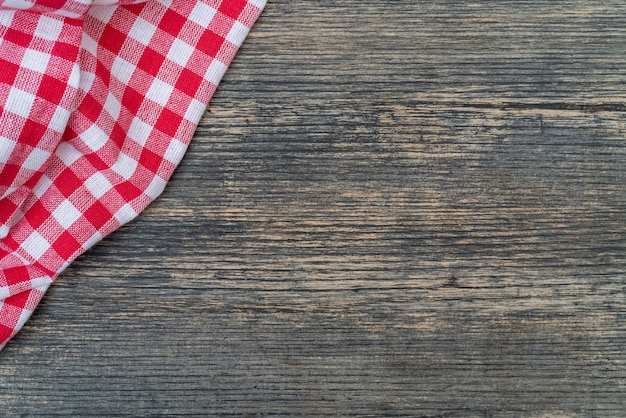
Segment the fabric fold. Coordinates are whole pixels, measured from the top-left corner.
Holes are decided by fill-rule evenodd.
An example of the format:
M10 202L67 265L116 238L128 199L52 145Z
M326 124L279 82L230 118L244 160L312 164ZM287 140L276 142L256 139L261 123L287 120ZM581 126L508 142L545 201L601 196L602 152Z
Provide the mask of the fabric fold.
M133 219L160 194L185 151L210 98L235 54L265 4L260 0L151 0L118 5L105 5L106 0L85 1L42 1L38 7L47 13L37 14L32 11L0 10L0 194L0 295L0 348L18 331L37 304L49 284L80 254L123 224ZM61 16L69 10L78 10L72 3L89 3L83 17ZM14 0L1 3L1 8L32 2Z
M84 16L92 6L107 6L126 5L146 2L148 0L4 0L0 2L0 10L15 10L26 11L44 14L55 14L62 16L73 18L78 18Z

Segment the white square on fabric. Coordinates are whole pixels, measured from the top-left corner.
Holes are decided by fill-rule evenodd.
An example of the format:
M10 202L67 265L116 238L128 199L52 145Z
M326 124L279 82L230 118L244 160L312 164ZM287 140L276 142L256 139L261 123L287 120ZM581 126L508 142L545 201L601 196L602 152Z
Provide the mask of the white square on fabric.
M136 160L124 153L120 153L115 163L110 168L126 180L130 179L135 172L138 164Z
M182 143L174 138L170 143L163 157L167 160L174 164L178 164L182 158L187 146L186 144Z
M67 229L77 221L81 217L81 213L69 200L65 199L64 201L59 204L52 214L52 215L57 222L66 229Z
M11 87L6 101L4 105L4 109L25 118L28 118L32 107L36 97L32 94L17 88Z
M40 234L36 230L30 234L26 240L22 243L21 248L25 251L32 257L36 259L40 259L43 254L50 248L51 244Z
M53 115L49 123L48 124L48 128L57 132L63 133L67 125L70 115L71 111L60 106L57 106Z
M233 25L225 38L232 43L240 47L244 40L250 29L238 21L235 21Z
M82 17L82 13L78 12L74 12L69 10L61 9L55 11L55 14L65 17L74 19Z
M111 69L111 74L117 79L124 84L127 85L134 72L135 66L131 63L118 56L114 60Z
M117 10L117 7L91 7L89 10L89 16L94 19L95 19L104 24L108 24L113 16Z
M152 38L157 29L157 27L151 23L142 18L138 17L131 28L128 35L132 38L144 45L149 45Z
M98 42L88 34L84 32L83 31L81 42L81 49L87 52L88 52L95 57L97 56L98 52Z
M47 176L44 173L33 189L33 193L37 198L41 198L46 191L49 190L53 183L51 179Z
M7 10L3 10L0 14L0 26L9 27L10 27L15 11Z
M217 11L213 8L202 2L197 2L194 8L189 16L189 20L190 20L206 28L212 20Z
M3 239L8 236L9 230L8 226L7 226L3 224L1 225L0 226L0 239ZM2 307L2 299L7 297L8 293L5 294L3 291L3 287L1 285L0 287L0 310ZM4 196L1 197L4 198Z
M92 247L101 240L103 239L103 238L102 234L97 231L95 231L82 245L82 249L86 250Z
M175 39L168 53L166 58L184 67L193 53L195 48L183 41L179 39Z
M96 172L86 180L84 184L88 191L97 199L98 199L110 190L113 186L109 181L101 172Z
M151 198L155 199L161 194L165 187L166 181L161 178L157 175L155 175L151 182L145 190L145 194Z
M249 3L258 7L259 9L263 9L266 3L266 0L248 0L248 4Z
M32 313L32 309L34 309L34 307L29 308L28 306L24 306L26 307L22 308L17 321L15 327L22 327L30 317Z
M4 7L16 9L28 9L34 6L34 2L31 0L4 0L1 4L3 8Z
M227 68L227 66L223 63L217 59L214 59L211 63L206 73L205 78L214 85L218 85L224 74Z
M79 135L82 141L93 151L97 151L107 142L108 138L105 132L101 129L95 124L93 124L86 130Z
M206 109L206 105L203 103L195 99L192 99L189 104L185 113L184 118L189 121L193 123L194 125L198 123L203 114Z
M117 120L120 114L121 108L121 104L114 95L109 92L107 95L107 98L104 105L104 110L111 116L113 120Z
M124 224L135 218L138 214L132 207L128 202L120 208L114 215L120 224Z
M39 170L51 154L50 152L36 148L31 151L25 161L20 165L24 168L31 170Z
M146 94L146 97L161 105L161 106L165 106L167 103L171 94L174 89L174 87L167 83L157 78L152 83L149 89Z
M129 128L127 133L128 137L132 139L143 147L146 143L148 138L153 130L152 126L144 122L138 117L134 117Z
M11 139L4 137L0 137L0 163L6 163L9 159L17 142Z
M67 167L71 166L74 162L83 157L83 155L70 144L67 142L61 142L57 148L55 154Z
M81 71L80 66L78 62L76 62L72 65L72 69L68 78L67 81L68 86L70 86L74 88L78 88L79 86L81 75Z
M41 15L38 20L37 26L34 32L35 36L42 39L56 41L54 40L58 40L61 33L63 29L63 19L60 17L52 17L44 15Z
M24 54L21 62L19 66L41 73L45 73L50 59L50 55L42 52L30 49L27 49Z
M91 88L96 78L94 73L85 70L81 70L80 75L80 77L78 85L80 90L85 91L89 91Z

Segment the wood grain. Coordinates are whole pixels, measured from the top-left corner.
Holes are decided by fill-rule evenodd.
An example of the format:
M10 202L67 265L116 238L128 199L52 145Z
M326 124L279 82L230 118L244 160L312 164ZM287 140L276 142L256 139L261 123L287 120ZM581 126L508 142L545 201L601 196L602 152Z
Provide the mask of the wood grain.
M0 354L0 409L4 415L147 416L309 415L484 416L624 416L626 412L626 108L626 1L434 1L404 2L271 0L225 77L187 155L163 196L135 221L78 259L59 279L23 331Z

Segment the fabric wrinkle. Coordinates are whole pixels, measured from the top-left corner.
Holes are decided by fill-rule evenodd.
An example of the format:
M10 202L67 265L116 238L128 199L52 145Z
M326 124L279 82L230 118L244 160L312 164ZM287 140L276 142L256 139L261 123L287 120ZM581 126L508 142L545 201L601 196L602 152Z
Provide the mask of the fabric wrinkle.
M188 146L203 113L222 76L264 5L260 0L166 0L116 1L108 0L52 2L48 1L6 0L0 3L0 237L0 348L22 327L51 283L78 256L114 230L133 219L161 193Z

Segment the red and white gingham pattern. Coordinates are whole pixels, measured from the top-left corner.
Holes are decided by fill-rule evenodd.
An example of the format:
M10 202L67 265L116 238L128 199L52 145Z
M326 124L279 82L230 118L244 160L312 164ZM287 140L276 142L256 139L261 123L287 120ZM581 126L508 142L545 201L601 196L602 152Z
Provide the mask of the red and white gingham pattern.
M43 1L5 0L0 5L0 190L0 348L21 328L51 283L73 259L121 225L131 220L159 195L183 155L208 102L226 69L264 5L265 0L180 0L116 1L125 5L90 7L83 18L76 19L84 5L111 4L112 0L47 0ZM61 13L33 13L38 8Z
M144 2L148 0L0 0L0 9L25 10L38 13L54 13L63 16L75 18L80 17L86 14L91 6L105 6L131 4Z

